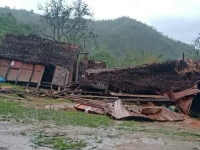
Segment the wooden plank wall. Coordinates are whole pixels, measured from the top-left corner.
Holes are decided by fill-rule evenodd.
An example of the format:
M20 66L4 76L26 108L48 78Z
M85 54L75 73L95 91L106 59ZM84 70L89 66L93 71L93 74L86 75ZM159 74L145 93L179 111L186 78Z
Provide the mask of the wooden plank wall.
M15 81L17 80L19 82L29 82L29 80L33 83L39 83L42 75L43 75L43 71L45 67L42 65L35 65L35 68L33 64L24 63L19 61L12 61L4 59L0 59L0 76L4 78L9 81ZM32 79L31 76L31 75L33 71L33 74ZM31 80L29 79L31 78Z

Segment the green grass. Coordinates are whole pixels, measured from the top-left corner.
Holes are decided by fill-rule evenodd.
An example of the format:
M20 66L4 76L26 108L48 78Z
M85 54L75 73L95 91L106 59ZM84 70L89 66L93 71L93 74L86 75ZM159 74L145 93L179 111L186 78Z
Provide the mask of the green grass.
M200 134L196 133L193 133L189 131L177 131L176 129L170 130L172 129L167 129L159 128L149 129L144 126L144 127L139 126L135 125L129 126L129 124L127 125L123 123L121 124L119 125L121 126L116 127L116 129L121 130L126 130L132 132L143 132L155 134L161 134L172 137L176 137L189 138L194 138L200 140Z
M110 120L107 116L91 114L87 114L83 112L73 112L67 111L63 112L51 110L43 110L20 106L20 104L15 102L5 101L7 100L0 99L0 115L3 119L8 121L14 119L19 122L26 123L39 122L46 121L51 122L55 122L56 124L65 125L76 125L80 126L93 127L108 126L112 124L112 120Z
M127 127L133 127L135 123L135 121L133 120L131 121L123 121L122 125L121 123L120 126Z
M24 90L24 87L19 85L16 85L8 83L1 83L1 86L11 86L17 90L20 91Z
M88 145L83 141L75 141L67 137L52 137L46 136L41 132L36 132L36 133L32 135L30 142L33 143L32 147L37 148L39 146L47 146L57 150L61 150L74 149L79 149Z

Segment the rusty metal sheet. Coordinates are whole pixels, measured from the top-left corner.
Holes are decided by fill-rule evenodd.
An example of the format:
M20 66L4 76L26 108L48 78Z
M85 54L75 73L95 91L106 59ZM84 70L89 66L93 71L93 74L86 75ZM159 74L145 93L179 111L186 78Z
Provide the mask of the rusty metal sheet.
M147 108L143 106L140 106L134 105L134 107L129 107L128 110L131 111L132 116L135 117L139 117L148 119L156 121L180 121L184 120L184 115L176 113L171 111L168 108L164 107L160 107L162 108L162 112L161 110L160 112L153 115L145 115L141 114L141 111L143 108Z
M25 69L21 69L21 71L18 78L18 81L24 82L28 82L31 76L32 71L30 70Z
M16 81L19 70L20 69L16 69L13 68L9 69L8 76L7 75L7 80L12 81Z
M75 107L75 108L83 110L87 110L88 108L88 112L93 112L101 114L108 114L108 113L117 119L120 119L128 117L138 117L152 120L157 121L180 121L184 120L184 115L176 113L171 111L165 107L161 107L162 109L161 111L153 115L145 115L141 114L141 110L140 109L145 107L140 106L137 108L133 108L128 110L122 103L120 99L119 99L113 103L107 104L104 102L100 102L91 100L88 102L83 102Z
M116 101L115 101L113 106L113 110L111 115L117 119L125 118L128 117L132 116L130 112L125 108L120 99Z
M91 106L90 106L87 104L88 105L80 104L74 107L77 109L78 109L90 112L100 114L105 114L105 113L104 109Z
M159 112L159 113L152 115L146 116L150 119L156 121L180 121L184 120L184 115L176 113L177 112L173 112L166 108L167 107L162 107L162 111Z
M193 96L189 96L191 97L187 97L179 99L177 103L177 107L180 108L181 108L181 109L185 115L189 115L190 108L192 104L193 98Z

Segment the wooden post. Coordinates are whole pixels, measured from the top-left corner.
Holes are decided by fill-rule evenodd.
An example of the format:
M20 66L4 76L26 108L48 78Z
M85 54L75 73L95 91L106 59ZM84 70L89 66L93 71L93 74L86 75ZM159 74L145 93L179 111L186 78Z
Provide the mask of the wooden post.
M15 85L17 85L18 79L21 72L22 67L23 63L21 63L21 65L19 69L17 77L15 83Z
M45 68L45 65L44 68L43 68L41 76L36 88L36 92L37 92L41 84L41 82Z
M7 77L10 69L10 63L13 61L10 61L8 67L7 72L6 70L5 81L7 81Z
M31 74L31 75L27 84L27 89L28 89L33 75L35 69L35 65L34 63L33 68Z
M78 80L78 75L79 67L79 63L78 56L80 55L77 55L76 70L76 83Z
M185 55L184 52L182 57L184 58L182 58L184 63L185 61Z
M63 85L64 89L65 89L66 84L66 80L68 72L68 69L65 70L67 70L65 74L65 77Z

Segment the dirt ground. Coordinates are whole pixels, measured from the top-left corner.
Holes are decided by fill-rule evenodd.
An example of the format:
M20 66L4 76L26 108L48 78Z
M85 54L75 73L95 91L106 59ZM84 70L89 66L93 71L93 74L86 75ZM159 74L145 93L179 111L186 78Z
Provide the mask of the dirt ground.
M82 150L133 150L142 150L140 149L149 150L161 150L159 149L168 150L200 150L200 137L195 137L173 136L165 133L182 131L186 131L191 132L196 134L200 134L199 128L190 124L182 122L180 123L154 123L136 122L134 126L132 131L124 129L117 128L117 126L104 128L93 128L74 126L57 126L53 124L46 123L40 124L20 124L12 122L0 122L0 150L32 150L30 139L30 135L37 131L43 131L47 135L65 135L72 139L77 140L83 140L87 142L87 146ZM43 147L39 147L35 150L51 150L51 148ZM166 131L158 134L159 129L165 130ZM149 132L148 129L152 129L153 132ZM25 135L21 133L27 133Z
M0 150L51 150L53 149L45 146L42 147L32 148L33 143L31 141L31 137L34 133L39 131L44 133L47 136L63 135L75 141L83 140L87 143L87 147L81 148L84 150L150 150L200 150L200 121L188 118L183 122L134 122L133 126L123 126L123 121L116 121L114 126L104 127L98 128L94 128L75 126L59 126L49 122L45 123L25 124L19 123L12 121L8 122L0 121ZM45 103L41 103L37 98L37 101L32 100L25 104L37 108L51 109L60 110L72 110L75 104L71 103L63 103L61 100L58 104L53 101L49 102L48 99Z

